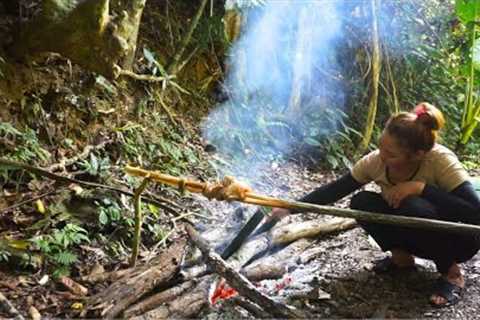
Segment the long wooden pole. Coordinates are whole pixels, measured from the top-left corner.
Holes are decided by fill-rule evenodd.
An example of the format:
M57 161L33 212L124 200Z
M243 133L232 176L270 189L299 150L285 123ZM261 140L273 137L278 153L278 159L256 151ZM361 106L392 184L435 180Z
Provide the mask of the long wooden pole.
M413 217L390 215L379 213L357 210L340 208L329 206L312 204L296 201L289 201L256 194L252 192L246 192L244 198L236 198L231 200L252 204L271 207L277 207L289 209L298 212L312 212L329 215L347 218L352 218L361 221L417 228L430 229L459 233L480 234L480 226L437 220ZM144 177L148 177L153 181L170 185L178 188L182 187L191 192L202 193L207 184L205 183L176 177L135 167L127 166L125 169L127 173L135 176Z

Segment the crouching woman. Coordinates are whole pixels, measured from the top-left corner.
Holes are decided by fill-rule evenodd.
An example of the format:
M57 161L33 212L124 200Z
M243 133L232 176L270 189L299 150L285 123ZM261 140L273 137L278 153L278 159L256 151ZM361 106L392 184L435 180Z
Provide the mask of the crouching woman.
M304 197L300 201L318 204L327 204L332 203L373 181L381 188L381 193L362 191L352 196L350 208L359 210L389 214L435 219L476 224L480 224L480 200L474 189L469 176L453 152L436 142L438 133L445 123L444 118L440 110L428 103L421 103L411 112L403 112L393 115L387 122L379 143L379 148L365 156L357 162L349 173L334 181L318 188ZM446 306L459 302L465 283L459 264L467 261L475 255L480 247L480 237L446 232L360 222L361 227L377 242L383 251L391 251L391 256L375 262L373 270L377 273L392 273L416 269L414 256L433 260L440 275L429 301L436 306ZM272 211L272 216L281 217L291 213L287 210L277 208Z

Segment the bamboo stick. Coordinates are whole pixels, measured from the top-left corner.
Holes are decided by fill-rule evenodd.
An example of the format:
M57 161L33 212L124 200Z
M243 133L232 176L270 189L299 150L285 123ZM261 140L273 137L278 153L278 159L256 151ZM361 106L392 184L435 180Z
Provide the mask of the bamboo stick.
M416 228L431 229L460 233L480 234L480 226L446 221L404 216L390 215L379 213L357 210L340 208L329 206L312 204L296 201L289 201L256 194L252 192L246 192L244 198L236 197L229 197L228 200L240 201L246 203L270 207L276 207L289 209L298 212L312 212L340 217L357 219L359 221L370 222L393 225ZM125 167L126 172L132 175L142 177L150 177L151 180L173 186L178 188L182 187L191 192L202 193L208 185L205 183L179 178L173 176L129 166Z

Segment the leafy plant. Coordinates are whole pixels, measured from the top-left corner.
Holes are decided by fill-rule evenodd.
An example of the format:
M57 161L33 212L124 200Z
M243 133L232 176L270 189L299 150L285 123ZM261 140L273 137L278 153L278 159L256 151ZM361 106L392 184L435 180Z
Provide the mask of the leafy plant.
M82 160L80 163L81 169L85 171L89 174L93 176L101 176L106 173L106 172L110 167L110 162L109 158L98 158L92 153L91 152L89 159L90 160Z
M50 157L50 153L42 147L34 130L28 128L23 132L13 127L10 123L4 122L0 122L0 137L15 144L15 149L5 152L6 157L18 161L28 162L39 159L45 162Z
M9 261L9 257L11 256L10 252L9 252L6 250L0 249L0 262L7 262Z
M129 226L133 226L133 221L131 218L127 218L122 215L121 209L117 203L117 202L109 200L107 197L100 202L96 202L99 208L99 221L101 225L106 225L114 223L123 221Z
M480 104L478 100L478 96L475 92L475 86L476 70L480 70L480 48L477 42L477 21L480 17L480 1L460 0L456 0L456 12L461 22L467 26L467 33L469 36L469 42L468 53L466 59L466 65L468 66L467 81L465 92L464 105L461 127L461 132L460 143L464 145L469 141L480 119Z
M85 242L89 243L88 233L86 230L77 225L68 223L62 230L56 230L51 234L38 236L32 239L33 242L45 256L48 263L52 264L54 268L53 275L56 277L69 274L71 265L76 262L78 258L76 254L72 251L72 247Z

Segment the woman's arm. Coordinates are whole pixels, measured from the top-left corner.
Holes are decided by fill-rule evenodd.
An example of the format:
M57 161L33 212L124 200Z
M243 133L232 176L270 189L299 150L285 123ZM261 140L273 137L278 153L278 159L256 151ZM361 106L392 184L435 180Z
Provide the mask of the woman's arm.
M312 192L306 195L299 199L299 201L310 203L323 205L333 203L360 188L363 184L356 181L350 173L348 173L337 179L331 182L316 189Z
M356 190L362 186L363 184L356 181L350 172L337 179L331 182L316 189L312 192L302 197L298 201L310 203L323 205L332 203L342 198ZM291 209L274 208L271 214L269 219L280 219L285 216L291 213L298 213L298 211Z
M472 224L480 225L480 199L473 186L470 181L465 181L450 192L447 192L434 186L429 185L425 185L421 196L431 202L440 209L440 213L444 215L443 218L450 221L459 221Z

